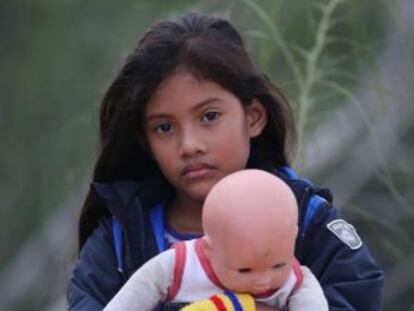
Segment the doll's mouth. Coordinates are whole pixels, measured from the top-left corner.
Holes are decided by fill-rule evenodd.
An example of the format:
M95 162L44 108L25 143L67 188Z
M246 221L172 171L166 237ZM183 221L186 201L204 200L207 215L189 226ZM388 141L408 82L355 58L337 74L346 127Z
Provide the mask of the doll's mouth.
M278 288L274 289L270 289L266 291L263 292L263 291L259 293L252 295L256 298L265 298L270 296L274 294L278 289Z

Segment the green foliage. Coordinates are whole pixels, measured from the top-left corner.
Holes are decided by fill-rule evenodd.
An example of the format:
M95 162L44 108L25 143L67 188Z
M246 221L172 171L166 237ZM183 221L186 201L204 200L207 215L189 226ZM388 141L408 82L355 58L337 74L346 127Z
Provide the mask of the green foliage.
M136 43L138 36L156 21L191 11L220 15L230 19L242 33L246 46L259 68L273 79L287 94L294 107L298 131L298 151L295 164L300 171L310 172L312 179L333 188L338 205L363 235L374 255L394 280L398 279L398 271L404 267L404 258L413 258L414 197L411 189L414 185L413 144L414 121L402 118L413 111L403 105L396 106L400 113L393 114L389 108L401 101L411 103L412 95L399 94L411 91L414 70L392 73L383 52L390 49L391 32L404 32L407 26L396 4L386 1L325 0L295 1L278 0L172 1L36 1L0 2L0 55L0 194L2 227L0 261L2 267L11 262L22 244L28 241L84 180L89 180L97 150L97 118L100 99L122 60ZM352 128L362 124L351 138L340 143L340 148L330 161L322 161L315 170L305 150L314 143L311 136L323 124L336 120L336 114L348 109L357 116L347 127ZM413 306L409 293L413 286L402 286L399 294L392 294L394 283L387 286L386 309L393 310ZM336 130L314 140L342 139L339 123ZM358 176L345 174L351 169L358 174L370 165L371 169L357 187ZM407 87L385 86L383 82L394 79ZM37 303L40 309L50 297L43 295ZM21 306L34 305L31 297L21 301ZM398 64L400 54L395 54L390 58ZM374 104L367 105L373 93L375 98ZM321 158L329 151L320 150ZM386 77L381 69L387 67ZM78 212L81 206L72 206Z
M368 6L353 2L341 0L300 2L294 4L282 1L263 1L241 0L262 25L258 26L261 30L246 30L246 37L254 38L257 42L251 48L263 70L269 71L275 79L282 81L296 107L298 133L298 163L303 162L302 153L303 141L305 133L312 125L311 119L316 115L312 112L316 104L328 113L345 102L337 98L343 95L336 86L345 84L344 91L348 87L353 88L358 82L358 71L365 69L370 64L360 65L369 59L373 60L374 47L381 41L383 33L380 26L381 14L371 14L378 20L371 18L370 25L376 26L376 33L368 33L365 26L357 29L359 20L355 16L355 12L366 12L373 9L374 5ZM381 8L376 8L374 12L382 12ZM363 54L360 49L367 49ZM320 122L319 116L315 122Z

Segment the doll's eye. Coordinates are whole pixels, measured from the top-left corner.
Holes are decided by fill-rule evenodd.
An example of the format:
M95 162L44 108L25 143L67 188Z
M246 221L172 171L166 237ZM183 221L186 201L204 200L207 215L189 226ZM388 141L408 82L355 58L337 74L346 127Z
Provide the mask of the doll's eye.
M244 274L242 273L247 273L251 272L251 269L249 268L241 268L237 270L239 271L237 272Z
M284 265L285 267L285 263L277 263L279 264L275 264L272 268L274 270L282 268Z
M212 121L216 119L220 116L220 113L215 111L209 111L211 112L206 112L203 116L202 120L205 121Z

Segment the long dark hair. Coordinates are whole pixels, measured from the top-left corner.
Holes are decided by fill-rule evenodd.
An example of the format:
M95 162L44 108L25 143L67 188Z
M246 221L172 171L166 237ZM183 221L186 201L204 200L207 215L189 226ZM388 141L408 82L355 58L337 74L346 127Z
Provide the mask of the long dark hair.
M160 22L149 29L140 40L105 93L102 101L100 113L100 136L101 150L94 171L93 180L99 182L107 182L123 179L144 180L157 173L158 167L146 150L144 140L142 121L145 105L156 88L169 76L179 69L189 72L198 78L213 81L232 93L247 107L256 97L262 103L266 110L268 118L266 126L259 137L252 139L251 153L248 166L257 166L260 162L275 166L288 165L288 140L292 140L294 131L291 110L285 97L269 80L265 75L259 73L252 63L244 47L240 35L229 22L220 18L194 14L189 14L172 21ZM108 213L105 206L91 189L84 203L79 224L79 250L81 248L103 214Z

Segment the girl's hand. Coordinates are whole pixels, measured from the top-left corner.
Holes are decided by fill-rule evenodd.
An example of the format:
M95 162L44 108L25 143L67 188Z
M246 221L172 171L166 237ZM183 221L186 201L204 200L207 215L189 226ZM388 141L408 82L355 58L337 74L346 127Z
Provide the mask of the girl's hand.
M282 311L279 309L274 308L264 305L264 304L256 303L256 311Z

